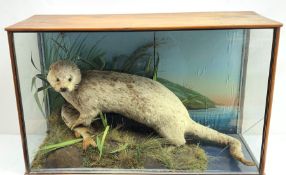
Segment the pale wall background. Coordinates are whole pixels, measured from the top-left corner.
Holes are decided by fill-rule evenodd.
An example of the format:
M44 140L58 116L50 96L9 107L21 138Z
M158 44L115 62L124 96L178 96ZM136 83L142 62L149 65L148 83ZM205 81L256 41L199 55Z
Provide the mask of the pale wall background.
M9 57L9 51L7 41L7 35L3 28L20 20L27 18L32 15L37 14L80 14L133 13L144 13L175 12L208 11L255 11L263 15L286 24L286 2L283 0L155 0L67 0L0 0L0 81L0 134L18 134L19 131L13 83L12 78L12 74ZM276 83L274 99L272 119L271 123L269 145L267 164L267 174L276 174L283 170L284 160L279 160L279 158L285 159L286 153L284 150L286 147L286 129L285 125L286 121L285 111L284 107L286 103L286 82L284 76L286 73L286 35L286 28L282 28L277 70Z

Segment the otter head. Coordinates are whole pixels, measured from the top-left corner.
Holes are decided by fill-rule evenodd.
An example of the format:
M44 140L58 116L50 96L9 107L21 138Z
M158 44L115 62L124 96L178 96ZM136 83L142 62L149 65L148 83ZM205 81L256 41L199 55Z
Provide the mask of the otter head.
M81 79L81 74L79 68L74 63L67 61L61 60L54 63L50 66L47 78L48 81L55 91L64 93L67 92L72 92L77 86L80 83Z

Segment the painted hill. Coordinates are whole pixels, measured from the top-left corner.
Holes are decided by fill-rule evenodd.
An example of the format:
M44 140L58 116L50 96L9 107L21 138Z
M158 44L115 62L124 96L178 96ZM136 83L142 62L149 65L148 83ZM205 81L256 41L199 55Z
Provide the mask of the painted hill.
M186 107L188 109L200 109L213 108L215 107L215 103L211 100L205 96L195 91L184 87L180 85L167 80L162 78L158 78L157 81L159 81L161 83L174 93L176 94Z

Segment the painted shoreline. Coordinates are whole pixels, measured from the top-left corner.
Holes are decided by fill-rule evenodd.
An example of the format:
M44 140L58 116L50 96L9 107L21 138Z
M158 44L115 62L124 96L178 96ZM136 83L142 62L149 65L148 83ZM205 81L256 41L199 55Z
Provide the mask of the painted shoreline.
M235 134L237 129L236 122L237 124L238 110L239 112L238 107L230 106L218 106L214 108L202 109L188 110L191 118L195 121L204 125L225 133L230 134Z

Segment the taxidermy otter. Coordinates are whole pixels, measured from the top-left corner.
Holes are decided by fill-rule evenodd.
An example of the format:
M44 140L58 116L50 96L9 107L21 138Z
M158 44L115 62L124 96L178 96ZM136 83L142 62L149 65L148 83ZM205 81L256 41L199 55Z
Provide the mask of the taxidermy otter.
M72 105L79 113L79 117L70 124L70 128L75 129L80 125L89 126L94 118L101 112L111 112L120 114L152 128L172 144L179 146L186 143L185 134L190 134L200 139L220 144L229 146L230 154L236 159L249 166L254 165L254 163L245 159L241 147L240 141L234 138L197 123L191 119L186 108L176 95L160 83L147 78L128 74L109 71L102 71L92 70L81 73L78 67L73 63L66 61L58 61L51 65L47 78L51 86L64 97L66 101Z

